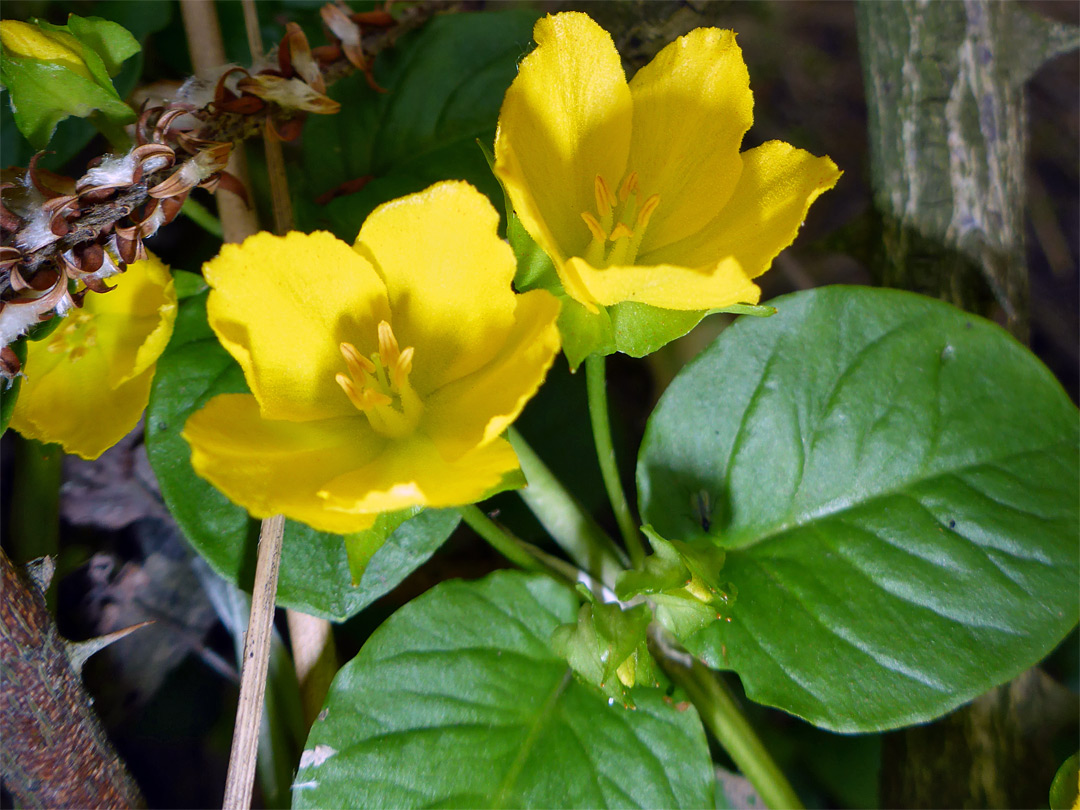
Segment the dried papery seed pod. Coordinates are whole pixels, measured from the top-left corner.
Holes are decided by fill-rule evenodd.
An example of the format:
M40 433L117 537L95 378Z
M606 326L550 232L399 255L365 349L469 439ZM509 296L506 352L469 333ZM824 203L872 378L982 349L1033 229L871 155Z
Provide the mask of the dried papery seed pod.
M4 346L0 351L0 376L10 381L21 374L21 363L18 357L10 346ZM0 310L2 310L2 303L0 303Z
M349 13L339 5L328 3L320 8L320 15L328 30L337 38L346 57L353 66L362 71L367 69L367 63L363 53L361 27L350 19Z
M6 270L10 269L11 275L11 285L12 289L23 289L26 287L16 288L16 277L19 283L25 284L20 273L18 271L18 265L22 260L22 254L18 249L12 246L4 246L0 248L0 269Z
M162 215L161 224L168 224L175 219L188 195L186 193L161 199L159 209ZM239 186L239 192L229 185L221 186L244 198L244 203L249 205L245 187L233 175L223 171L220 175L220 180L227 178Z
M175 152L172 147L162 144L147 143L136 147L131 151L139 166L136 176L136 182L142 179L142 175L149 174L174 165L176 157Z
M41 206L42 210L49 215L49 228L56 237L64 236L71 230L68 220L77 218L81 212L78 196L65 196L51 198Z
M118 189L128 187L138 181L135 176L140 164L132 152L122 155L108 155L96 166L88 170L75 184L76 192L84 199L97 202L106 199Z
M26 296L3 302L3 306L0 310L0 344L5 347L31 327L55 314L63 316L71 307L76 306L76 302L68 292L66 276L61 273L56 275L56 281L47 291L36 297Z
M288 111L297 110L322 114L334 114L340 109L340 104L314 89L299 78L288 79L270 74L258 74L241 80L238 85L245 93L276 104Z
M0 183L0 229L7 232L14 233L22 227L22 220L8 209L6 202L3 198L3 192L9 189L15 188L16 184L9 182Z
M177 119L189 112L184 109L170 109L162 114L158 120L153 130L152 141L159 144L164 144L170 133L170 128Z
M54 197L75 194L75 182L70 178L60 175L38 166L38 160L48 152L37 152L30 160L26 175L29 179L29 184L35 189L46 199L50 199Z
M326 94L326 85L319 65L313 56L307 37L297 23L289 22L286 27L286 33L278 49L279 66L283 75L290 78L294 75L300 76L312 89L321 94Z

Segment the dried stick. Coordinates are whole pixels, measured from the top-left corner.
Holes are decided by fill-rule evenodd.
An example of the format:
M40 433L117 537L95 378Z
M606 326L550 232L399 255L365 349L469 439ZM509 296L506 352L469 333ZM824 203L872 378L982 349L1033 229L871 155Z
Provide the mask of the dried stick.
M262 717L273 626L272 626L285 517L278 515L263 521L259 540L257 562L249 622L243 650L240 692L222 810L246 810L250 807L257 756L260 724Z

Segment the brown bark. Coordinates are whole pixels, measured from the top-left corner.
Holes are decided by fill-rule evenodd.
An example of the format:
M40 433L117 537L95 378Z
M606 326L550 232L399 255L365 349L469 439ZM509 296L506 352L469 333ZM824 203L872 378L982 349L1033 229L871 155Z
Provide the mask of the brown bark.
M145 807L145 802L138 788L108 740L77 674L72 668L40 590L0 550L0 663L0 731L4 740L0 748L0 769L5 787L10 791L18 805L29 808L96 807Z

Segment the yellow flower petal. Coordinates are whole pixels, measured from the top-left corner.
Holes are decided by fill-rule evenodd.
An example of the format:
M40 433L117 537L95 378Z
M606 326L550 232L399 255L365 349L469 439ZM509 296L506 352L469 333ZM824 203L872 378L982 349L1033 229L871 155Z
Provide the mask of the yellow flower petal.
M124 273L108 278L107 283L115 287L107 293L87 295L83 310L93 314L98 325L98 339L104 352L110 357L108 372L109 385L114 387L142 373L154 364L167 345L172 333L177 310L176 296L172 276L165 264L152 254L146 259L129 264ZM132 334L138 334L140 339L133 339Z
M192 448L192 465L195 471L258 519L280 514L326 532L347 533L369 528L375 516L328 511L317 493L332 479L369 463L381 453L387 442L372 431L365 420L354 416L305 422L263 420L257 400L249 394L215 396L206 406L188 418L182 434Z
M772 141L743 153L744 168L735 192L722 212L701 231L677 243L643 256L641 260L651 262L669 262L695 266L714 260L719 256L732 256L752 279L768 269L776 255L793 241L811 204L820 194L834 186L842 173L829 157L818 157L781 141Z
M408 441L396 443L380 456L365 466L329 482L322 493L328 509L360 514L393 511L420 504L432 507L443 507L472 503L518 483L514 480L519 472L518 460L509 442L501 438L475 449L452 461L447 461L432 442L418 435Z
M746 275L737 261L727 257L711 268L699 270L675 265L662 265L614 267L598 270L577 258L571 258L568 263L574 272L578 273L592 296L604 307L625 301L631 301L671 310L702 310L726 307L736 303L757 303L760 297L760 289Z
M493 360L473 374L455 381L435 392L428 399L424 427L445 457L455 459L474 447L492 442L513 422L541 384L561 344L556 324L559 308L559 301L547 291L537 290L518 296L514 328Z
M631 100L620 59L609 34L583 13L569 12L546 17L535 24L534 38L539 46L524 59L502 105L495 144L495 171L504 185L525 228L558 265L568 256L580 254L591 237L580 215L596 209L595 179L598 174L611 184L619 183L625 171L630 144Z
M421 396L453 379L468 375L492 359L514 324L515 296L510 285L517 265L511 248L497 236L499 216L486 197L466 182L443 182L419 193L380 206L369 216L358 236L356 250L370 261L385 282L393 317L392 327L402 349L412 346L415 350L411 382Z
M59 443L65 451L89 459L96 458L134 428L147 404L156 361L172 335L176 311L176 297L170 272L155 256L129 265L126 272L108 279L115 288L104 294L87 294L83 308L71 312L45 340L28 342L25 378L12 417L11 426L22 435L48 443Z
M753 99L749 86L749 75L733 31L700 27L668 45L629 82L633 101L633 132L629 163L636 172L643 197L659 193L660 201L648 225L641 247L642 252L675 242L699 230L721 210L733 192L743 167L738 153L743 136L752 124Z
M95 459L134 429L148 401L154 372L152 368L114 388L102 384L108 371L104 356L88 355L75 363L63 362L59 371L43 375L33 373L28 355L27 374L9 426L25 437L48 443L59 443L65 451L89 460Z
M377 323L390 318L385 286L368 261L326 231L309 234L293 233L280 237L260 232L238 245L225 245L220 254L204 266L204 274L212 288L207 307L209 321L221 342L243 368L246 379L266 419L308 420L355 414L355 410L334 378L346 369L338 345L349 341L365 356L377 350Z

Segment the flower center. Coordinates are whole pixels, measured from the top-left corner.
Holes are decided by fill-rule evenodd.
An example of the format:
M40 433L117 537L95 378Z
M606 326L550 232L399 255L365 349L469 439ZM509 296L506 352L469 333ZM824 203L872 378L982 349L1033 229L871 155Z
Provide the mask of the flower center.
M76 361L86 354L87 350L97 344L97 328L92 322L94 314L80 310L67 316L63 325L57 328L50 338L46 350L51 353L65 353L70 361Z
M660 201L659 194L654 194L643 200L639 190L637 173L632 171L624 179L616 196L602 176L596 175L594 187L597 215L582 211L581 216L593 236L582 257L591 265L597 268L634 263L649 221Z
M394 438L410 434L418 423L423 410L423 403L410 384L409 380L414 352L412 347L401 350L388 322L380 321L378 328L378 351L365 358L351 343L343 342L340 347L349 375L338 373L335 378L354 406L365 414L374 430L383 435Z

